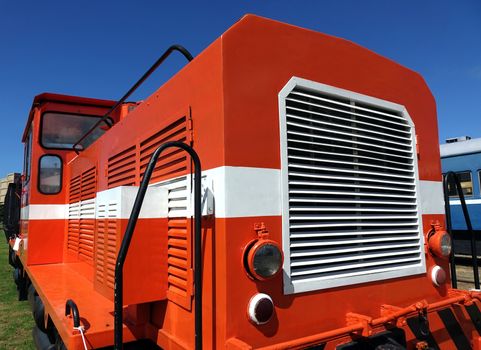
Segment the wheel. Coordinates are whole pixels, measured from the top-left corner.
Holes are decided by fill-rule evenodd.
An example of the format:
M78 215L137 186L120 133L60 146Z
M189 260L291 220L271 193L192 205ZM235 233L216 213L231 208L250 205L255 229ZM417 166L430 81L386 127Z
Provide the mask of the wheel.
M17 266L17 257L16 253L9 244L9 264L14 268L18 267Z
M32 335L36 349L39 350L52 350L56 349L55 344L52 344L47 334L41 331L38 327L34 326L32 331Z
M17 286L17 290L19 285L21 276L21 269L18 267L14 269L13 273L13 277L14 281Z
M45 326L45 308L43 303L40 297L35 298L35 299L33 311L33 317L36 325L42 332L46 332L47 330Z
M38 294L37 294L34 286L32 285L34 284L30 284L28 288L27 297L32 313L34 308L36 298L38 298Z

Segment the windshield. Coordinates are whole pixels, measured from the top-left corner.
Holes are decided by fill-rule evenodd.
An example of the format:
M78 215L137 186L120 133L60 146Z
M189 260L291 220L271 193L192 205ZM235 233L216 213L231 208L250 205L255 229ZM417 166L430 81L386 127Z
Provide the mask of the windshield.
M41 135L41 145L46 148L63 149L71 149L76 142L102 117L98 116L80 115L52 112L47 112L43 115ZM102 127L98 127L87 137L82 142L80 146L83 149L87 147L100 137L105 131Z

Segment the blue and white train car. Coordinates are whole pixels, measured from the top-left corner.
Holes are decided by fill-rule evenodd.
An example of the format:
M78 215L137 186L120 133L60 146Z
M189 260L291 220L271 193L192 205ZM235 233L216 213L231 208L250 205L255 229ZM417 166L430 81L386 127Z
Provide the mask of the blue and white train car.
M442 168L443 173L450 171L454 172L458 175L468 208L472 224L474 230L481 230L481 138L472 139L467 136L447 139L445 144L440 144L440 149ZM456 230L454 238L465 241L469 239L464 231L467 229L460 202L459 197L454 186L449 186L450 202L453 230ZM462 247L466 247L466 244L455 245L463 251L458 253L469 253Z

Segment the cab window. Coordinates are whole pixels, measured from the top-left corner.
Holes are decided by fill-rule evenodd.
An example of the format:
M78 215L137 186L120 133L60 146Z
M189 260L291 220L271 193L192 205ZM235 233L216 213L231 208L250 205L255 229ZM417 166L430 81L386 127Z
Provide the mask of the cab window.
M41 144L44 148L53 149L71 149L76 142L102 117L96 116L71 114L54 112L47 112L43 114L41 129ZM96 140L105 132L105 128L98 127L84 140L82 142L81 146L83 149L87 147Z
M40 193L47 194L56 194L61 191L62 181L62 161L60 157L56 155L45 155L40 158L39 165L39 175L38 188Z

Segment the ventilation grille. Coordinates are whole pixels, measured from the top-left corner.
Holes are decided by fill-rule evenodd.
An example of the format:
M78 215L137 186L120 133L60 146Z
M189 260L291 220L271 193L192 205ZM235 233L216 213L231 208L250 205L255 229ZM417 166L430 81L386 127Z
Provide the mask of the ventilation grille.
M285 203L284 222L285 240L287 239L289 281L294 291L306 291L419 273L424 264L421 248L421 241L417 200L413 134L411 127L402 113L349 98L330 95L297 85L285 98L284 123L284 136L283 165L284 187L289 203Z
M136 171L135 173L136 159L135 161L136 151L135 146L133 146L109 158L108 163L108 188L111 188L119 186L128 186L135 185L135 179Z
M70 183L69 198L69 216L68 223L67 246L68 251L78 258L79 260L84 261L93 266L94 242L95 212L96 178L96 170L94 166L80 175L71 179Z
M142 179L142 177L153 153L157 147L166 142L173 141L187 142L186 116L176 120L155 134L140 143L140 174ZM152 181L163 179L167 177L171 177L186 173L187 169L187 156L186 152L180 149L168 149L163 152L159 159L152 175Z
M193 281L191 257L191 230L188 209L190 194L190 183L188 183L186 175L189 171L190 164L186 152L178 149L167 149L159 158L150 181L156 183L156 186L164 186L169 190L168 237L168 298L187 309L191 308L192 285ZM180 141L188 144L192 141L186 117L183 116L174 120L159 131L137 144L110 158L108 170L109 182L109 188L125 185L134 185L142 178L153 153L161 144L170 141ZM136 154L139 154L139 161L135 162Z
M168 287L169 295L174 297L178 296L185 299L191 296L192 275L190 254L191 248L190 229L190 223L187 219L188 215L188 201L189 185L186 175L175 179L158 184L168 190Z
M117 221L118 203L114 202L111 202L107 204L100 204L97 209L97 223L96 258L96 269L95 273L97 281L106 286L112 289L114 288L114 282L115 264L117 253Z

